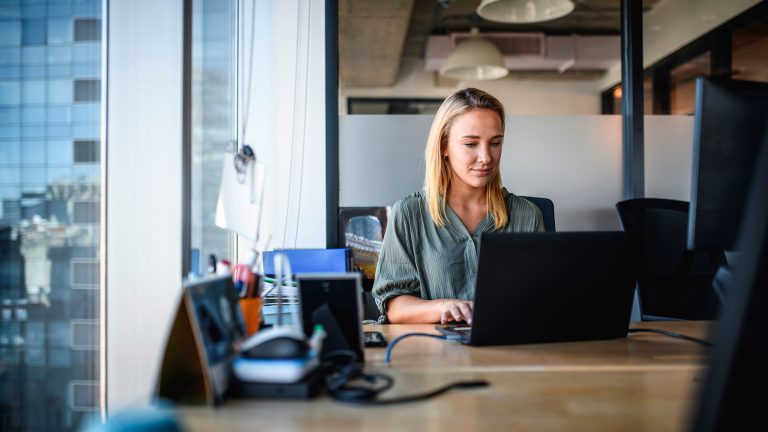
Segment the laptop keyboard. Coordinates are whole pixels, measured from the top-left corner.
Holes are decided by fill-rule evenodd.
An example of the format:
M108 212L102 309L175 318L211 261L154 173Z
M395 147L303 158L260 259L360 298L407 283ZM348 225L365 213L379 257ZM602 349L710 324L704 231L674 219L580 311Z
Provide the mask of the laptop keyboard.
M438 330L449 336L453 336L468 340L471 334L471 327L464 325L441 325L443 326L438 326Z

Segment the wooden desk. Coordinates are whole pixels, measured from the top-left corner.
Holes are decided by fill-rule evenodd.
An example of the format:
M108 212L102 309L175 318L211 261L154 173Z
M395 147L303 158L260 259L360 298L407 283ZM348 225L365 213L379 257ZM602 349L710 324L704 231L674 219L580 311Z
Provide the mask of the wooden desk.
M394 348L390 366L384 365L384 348L366 350L368 370L385 371L396 379L395 385L384 397L390 397L426 391L456 380L485 379L491 383L490 388L452 392L425 402L381 407L363 407L347 406L322 397L310 402L289 401L231 400L219 408L186 408L179 411L183 423L192 431L266 430L271 431L346 431L357 430L400 431L547 431L551 430L588 431L685 431L700 380L706 348L690 342L659 335L643 333L616 340L603 341L476 348L430 338L416 337L405 339ZM707 322L638 322L635 327L659 328L707 339L709 326ZM414 331L435 333L433 326L389 325L366 328L382 331L389 340L401 334Z

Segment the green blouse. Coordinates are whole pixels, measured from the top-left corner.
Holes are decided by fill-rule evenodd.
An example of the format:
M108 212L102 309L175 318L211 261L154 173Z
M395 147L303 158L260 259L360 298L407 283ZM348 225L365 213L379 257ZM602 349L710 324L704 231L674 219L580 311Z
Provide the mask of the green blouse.
M410 295L429 300L446 298L468 300L473 300L477 275L479 244L483 232L495 231L492 217L488 213L471 234L467 231L457 214L446 205L446 224L439 228L433 223L428 208L425 192L421 190L396 202L391 209L376 272L372 293L381 313L380 322L386 322L386 302L391 298L402 295ZM534 204L502 189L509 216L508 224L497 232L535 232L544 230L542 215Z

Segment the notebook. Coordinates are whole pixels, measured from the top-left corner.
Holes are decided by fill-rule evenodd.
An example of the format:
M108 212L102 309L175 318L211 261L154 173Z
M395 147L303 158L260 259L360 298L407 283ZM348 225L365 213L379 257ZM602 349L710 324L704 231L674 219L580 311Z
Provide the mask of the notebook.
M481 239L472 326L460 325L437 326L439 331L468 345L497 345L608 339L626 337L630 319L639 259L637 238L629 232L596 232L500 233L484 233Z

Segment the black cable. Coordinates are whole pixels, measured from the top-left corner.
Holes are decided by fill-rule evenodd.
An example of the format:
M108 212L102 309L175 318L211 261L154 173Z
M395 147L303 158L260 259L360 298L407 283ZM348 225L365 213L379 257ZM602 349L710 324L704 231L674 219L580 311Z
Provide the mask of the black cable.
M336 401L357 405L389 405L419 401L438 396L454 389L466 389L486 387L490 385L486 380L460 381L448 384L434 390L423 393L387 399L378 399L379 395L394 386L394 378L384 373L365 373L362 364L358 361L356 353L350 350L342 349L328 352L323 355L321 366L324 374L327 394ZM424 333L408 333L391 340L386 356L388 362L391 347L404 338L412 336L425 336L443 339L447 338L443 336Z
M389 399L377 399L373 398L369 399L359 398L348 398L345 394L341 394L337 392L329 392L329 395L335 400L346 403L362 405L391 405L403 403L407 403L425 400L435 397L454 389L467 389L488 387L490 385L487 381L481 380L473 381L460 381L451 383L437 389L424 393Z
M677 333L664 330L656 329L644 329L629 329L628 332L631 333L639 333L643 332L654 333L687 340L704 346L711 347L712 343L711 342L689 336Z

